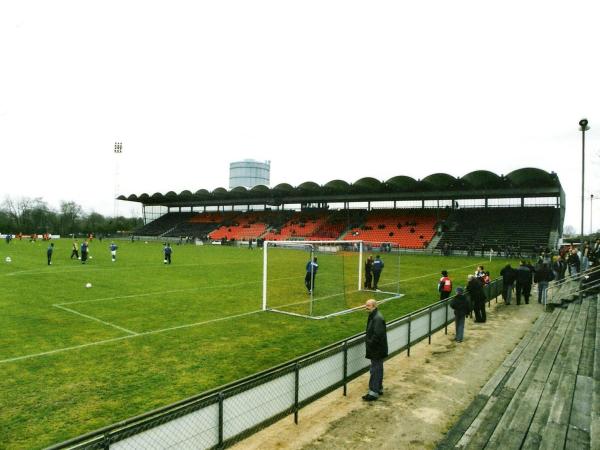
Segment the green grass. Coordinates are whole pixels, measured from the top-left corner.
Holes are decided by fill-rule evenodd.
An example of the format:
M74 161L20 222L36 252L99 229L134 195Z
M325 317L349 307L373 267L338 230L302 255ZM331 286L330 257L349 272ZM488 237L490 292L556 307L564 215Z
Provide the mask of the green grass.
M175 246L172 265L163 265L161 243L119 242L117 262L112 264L107 241L91 243L90 252L93 258L87 265L69 259L71 241L57 240L52 266L46 266L46 243L19 241L0 245L0 447L13 448L41 448L256 373L362 331L366 321L364 310L320 321L261 311L263 251L214 246ZM466 276L482 261L496 277L505 260L486 262L480 258L413 256L402 255L399 268L393 255L382 255L386 265L382 282L394 286L394 273L400 273L400 290L405 296L382 305L381 310L388 321L438 300L437 285L440 269L448 269L456 285L465 284ZM340 261L320 256L315 300L334 291L342 280L346 294L332 302L315 302L317 314L363 303L366 294L357 294L356 261L344 260L342 268L334 268ZM269 303L283 305L299 301L306 310L307 295L304 285L305 252L294 256L292 252L273 254ZM4 263L6 255L12 258L12 263ZM90 289L84 288L87 281L94 286Z

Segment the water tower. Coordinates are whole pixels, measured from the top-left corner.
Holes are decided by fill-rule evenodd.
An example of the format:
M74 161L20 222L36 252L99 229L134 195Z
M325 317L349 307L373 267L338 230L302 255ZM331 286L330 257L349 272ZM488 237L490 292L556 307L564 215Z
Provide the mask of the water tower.
M229 188L232 189L241 186L250 189L257 185L262 185L269 186L270 182L270 161L259 161L251 159L247 159L230 163L230 167Z

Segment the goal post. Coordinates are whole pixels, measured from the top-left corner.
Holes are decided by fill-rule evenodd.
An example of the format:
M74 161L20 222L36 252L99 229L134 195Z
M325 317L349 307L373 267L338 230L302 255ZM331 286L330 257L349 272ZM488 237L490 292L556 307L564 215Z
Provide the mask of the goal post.
M332 240L320 241L305 241L265 241L263 246L262 309L266 311L272 311L299 316L319 319L347 313L362 308L367 298L376 298L379 302L399 297L399 283L393 279L397 272L399 253L386 258L391 267L381 272L387 274L386 281L378 291L365 289L365 246L360 240L336 241Z

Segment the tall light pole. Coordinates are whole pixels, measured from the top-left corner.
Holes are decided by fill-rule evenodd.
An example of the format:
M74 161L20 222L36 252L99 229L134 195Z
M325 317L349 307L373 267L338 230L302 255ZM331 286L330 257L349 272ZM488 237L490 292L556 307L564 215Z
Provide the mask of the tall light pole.
M581 179L582 183L581 194L581 234L580 243L583 244L584 234L584 204L585 196L584 198L585 174L585 131L589 130L588 121L585 117L579 121L580 130L582 133L582 175Z
M116 220L118 216L118 202L117 198L119 189L119 157L122 152L123 146L122 142L115 142L114 146L115 166L115 180L114 191L114 203L113 220Z
M592 193L590 196L590 237L593 233L593 224L592 220L593 214L593 204L594 196Z

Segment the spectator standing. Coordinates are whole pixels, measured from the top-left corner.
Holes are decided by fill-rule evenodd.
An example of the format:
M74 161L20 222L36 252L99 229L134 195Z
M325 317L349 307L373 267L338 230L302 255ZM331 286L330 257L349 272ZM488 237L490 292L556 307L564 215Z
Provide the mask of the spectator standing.
M486 319L485 304L486 298L481 280L477 278L473 275L469 275L468 278L467 291L469 294L473 308L475 316L475 322L481 323L485 323Z
M365 278L364 287L367 289L372 289L372 282L373 276L372 272L373 258L372 256L369 256L366 261L365 264Z
M585 241L582 252L581 263L581 271L586 271L589 267L590 258L591 254L591 249L588 241Z
M600 260L600 239L596 239L596 241L592 249L593 259L597 262L599 258Z
M315 280L316 276L319 266L317 261L317 257L312 258L314 259L308 261L306 265L305 285L307 289L309 294L313 293L315 286Z
M52 258L54 247L54 243L50 243L50 244L47 250L47 264L50 265L52 264L51 260Z
M554 278L553 274L549 267L547 263L542 263L541 267L536 271L534 276L534 280L537 284L538 290L538 303L546 305L546 298L548 286L549 284Z
M559 254L556 258L554 262L552 264L552 270L554 275L554 279L558 281L562 281L564 279L566 270L566 265L561 255Z
M163 250L164 256L164 264L171 264L172 246L171 248L170 243L166 243L166 244Z
M580 271L580 257L579 259L577 248L573 247L570 251L569 255L567 259L567 264L569 271L570 277L576 277Z
M502 296L504 300L506 305L510 305L512 300L512 296L516 275L515 271L509 263L499 272L503 279L503 287Z
M531 290L532 271L527 265L525 261L522 260L519 267L516 270L516 293L517 305L521 305L521 296L523 295L526 304L528 304Z
M381 274L382 271L384 267L384 263L381 259L379 255L376 255L375 259L372 264L373 280L373 289L377 291L379 290L378 288L378 284Z
M481 277L482 282L484 286L486 286L490 284L491 280L489 271L485 271L483 277Z
M442 276L439 281L438 286L438 291L440 294L440 300L448 299L452 291L452 282L448 275L448 273L445 269L441 273Z
M485 274L484 267L483 265L479 265L476 270L475 273L475 277L478 278L482 278Z
M116 261L117 245L113 242L112 241L109 247L111 253L112 261L113 262L115 262Z
M364 401L372 401L377 400L379 396L383 394L383 382L384 370L383 365L384 359L388 354L387 330L384 318L377 308L377 303L373 298L366 301L365 307L369 314L367 322L365 339L366 349L366 358L371 361L370 370L369 389L367 394L362 397Z
M455 296L450 303L450 307L454 310L455 318L455 342L463 342L464 336L465 318L470 312L470 305L468 300L464 294L464 289L461 287L457 287Z

